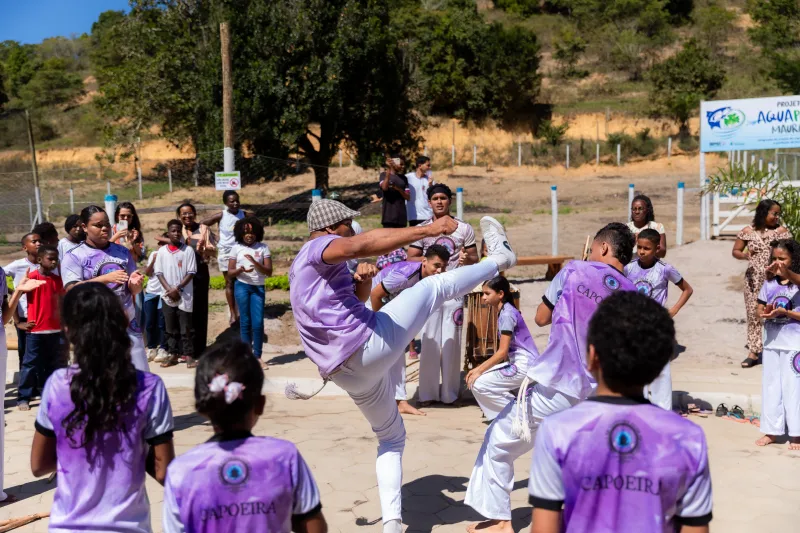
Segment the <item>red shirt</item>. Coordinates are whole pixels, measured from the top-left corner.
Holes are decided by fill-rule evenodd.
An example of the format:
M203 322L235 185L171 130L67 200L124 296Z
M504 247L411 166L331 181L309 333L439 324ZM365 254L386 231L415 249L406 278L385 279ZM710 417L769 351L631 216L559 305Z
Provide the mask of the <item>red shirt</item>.
M32 333L49 331L53 332L61 329L59 310L59 299L65 293L61 277L57 275L45 275L36 270L29 273L29 279L44 280L46 283L28 294L28 320L36 323L31 331Z

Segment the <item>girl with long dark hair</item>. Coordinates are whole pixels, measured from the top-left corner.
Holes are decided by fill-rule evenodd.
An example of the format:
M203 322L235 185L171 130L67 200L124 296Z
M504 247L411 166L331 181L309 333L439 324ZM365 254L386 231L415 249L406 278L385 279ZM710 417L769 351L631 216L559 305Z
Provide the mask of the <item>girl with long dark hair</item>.
M64 296L61 313L65 335L73 350L75 365L55 371L45 386L36 420L30 467L36 477L58 471L58 483L50 517L50 530L150 532L150 508L145 489L145 472L163 484L168 463L175 457L172 436L174 425L169 399L162 379L153 374L136 370L131 361L131 342L128 332L128 319L117 296L106 286L94 282L77 285Z
M145 257L146 249L142 232L141 225L135 206L130 202L122 202L115 208L114 219L114 224L111 231L112 236L110 240L115 243L120 244L130 250L136 262Z
M660 236L659 248L657 252L657 257L662 258L666 257L667 243L664 225L655 221L654 209L651 199L647 196L643 194L637 194L633 199L631 205L631 213L630 220L627 225L634 236L635 242L641 230L650 229L657 231ZM636 253L636 247L634 247L634 253Z

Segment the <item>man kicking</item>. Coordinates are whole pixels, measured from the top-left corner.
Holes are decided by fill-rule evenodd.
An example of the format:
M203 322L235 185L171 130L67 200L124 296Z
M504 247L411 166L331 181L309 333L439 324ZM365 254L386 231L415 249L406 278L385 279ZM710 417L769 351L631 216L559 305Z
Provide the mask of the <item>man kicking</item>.
M411 287L428 276L442 273L446 268L451 255L445 247L440 245L430 245L426 251L422 263L406 261L392 264L379 272L372 280L372 290L369 301L371 310L378 312L388 302L404 290ZM395 397L400 413L425 416L426 414L408 403L406 388L406 366L404 357L400 357L391 371L393 382L395 386Z
M625 224L611 222L595 235L588 261L572 261L558 273L548 288L537 310L535 322L541 327L552 323L548 345L539 357L531 363L516 400L509 403L488 428L473 470L464 502L490 520L468 526L467 532L494 533L512 533L510 496L514 482L514 460L533 448L532 435L546 416L568 408L589 396L597 386L585 362L588 323L603 298L619 291L636 291L636 287L623 274L624 265L630 261L635 240Z
M430 316L448 300L465 295L477 285L514 265L517 261L501 224L491 217L484 217L480 222L490 256L483 262L427 278L401 293L377 312L370 311L363 303L369 296L372 278L378 273L373 265L360 263L354 276L347 269L346 260L378 256L425 238L452 234L459 226L453 218L443 217L430 224L406 228L379 229L352 236L351 221L358 213L335 201L321 200L311 204L307 217L310 239L300 250L290 268L290 298L297 328L307 356L317 365L323 378L332 381L348 393L370 424L379 441L376 468L384 533L401 533L401 495L402 473L401 459L405 441L404 425L395 402L390 370L403 355L404 349Z

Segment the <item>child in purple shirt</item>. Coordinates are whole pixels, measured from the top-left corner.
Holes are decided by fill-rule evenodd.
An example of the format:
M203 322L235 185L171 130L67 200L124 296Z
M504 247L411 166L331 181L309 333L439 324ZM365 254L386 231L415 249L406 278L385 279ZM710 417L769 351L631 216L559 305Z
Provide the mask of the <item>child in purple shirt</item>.
M693 293L693 289L678 271L671 265L658 258L661 235L654 229L644 229L637 236L637 259L626 265L624 271L627 278L633 282L639 292L664 306L667 300L669 283L673 283L682 291L678 300L669 311L670 316L674 317L682 307L686 304ZM653 382L645 386L644 393L645 397L653 403L667 410L672 410L672 388L670 363L668 362L659 375Z
M252 436L251 431L264 411L266 399L262 392L264 377L259 361L254 357L250 346L239 339L210 349L199 362L195 382L196 409L212 422L215 434L209 441L196 447L173 461L168 470L164 496L163 530L167 533L217 533L237 532L260 533L288 533L292 531L311 533L323 533L328 530L321 509L319 492L310 470L293 443L281 439Z
M531 533L610 533L614 532L707 533L712 516L712 495L706 440L701 428L676 414L654 406L642 396L642 387L657 376L672 355L675 338L674 324L664 308L641 294L621 292L611 295L600 304L589 325L587 365L597 384L596 394L578 405L544 419L537 434L529 480L530 503L534 506ZM647 343L636 342L638 336L649 339Z
M64 296L61 315L67 340L72 346L76 364L53 373L45 385L36 419L31 458L31 470L36 477L58 471L58 482L50 516L49 531L62 532L82 531L144 533L151 532L150 507L145 488L145 472L163 484L169 462L174 458L172 436L174 427L171 407L165 386L159 376L134 369L131 357L132 342L128 333L129 321L117 296L102 283L87 283L76 286Z

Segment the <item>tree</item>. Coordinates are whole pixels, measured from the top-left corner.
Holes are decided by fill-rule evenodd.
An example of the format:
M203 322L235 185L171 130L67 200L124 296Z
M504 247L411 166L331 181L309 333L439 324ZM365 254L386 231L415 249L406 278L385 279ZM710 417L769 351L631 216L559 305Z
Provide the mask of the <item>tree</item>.
M756 25L748 31L753 42L761 47L762 53L767 63L767 72L777 83L780 88L789 93L796 94L800 89L800 26L800 5L794 0L772 0L768 2L749 2L748 11Z
M547 119L540 124L537 137L540 138L550 145L556 147L562 143L569 128L569 122L564 122L557 126Z
M36 108L67 103L82 93L83 85L81 78L76 74L68 70L66 59L53 58L45 61L35 72L28 82L18 90L18 95L26 108Z
M39 66L39 62L35 52L35 48L31 45L22 45L13 41L6 44L6 58L4 67L6 79L6 90L10 97L20 97L19 92L22 87L30 81Z
M689 135L688 120L698 109L701 100L713 97L722 86L725 78L725 71L718 63L712 60L710 52L699 44L694 39L690 39L677 54L654 66L649 74L652 85L650 100L654 114L670 117L680 125L680 135L683 139Z
M588 43L581 37L575 29L569 26L565 26L561 31L558 39L554 43L554 50L553 57L558 63L562 76L567 77L585 77L588 73L584 70L577 69L577 64L581 56L585 51Z
M540 1L538 0L495 0L495 7L504 11L525 16L533 15L541 12Z
M199 152L218 148L221 143L221 83L219 41L219 21L228 20L231 26L232 44L236 147L247 146L256 153L282 159L295 150L313 165L317 188L328 189L328 165L341 143L356 149L359 164L373 164L387 151L417 147L420 122L408 93L409 72L390 26L388 0L288 0L280 3L263 0L218 0L193 4L175 0L133 0L130 13L110 29L104 24L97 28L97 40L103 42L106 31L119 57L95 56L95 61L103 65L101 77L102 107L109 118L122 121L129 131L159 123L163 136L181 145L191 141Z
M692 15L697 31L698 36L702 41L705 46L715 54L720 54L724 44L728 39L733 28L733 24L737 17L735 13L715 3L711 3L705 6L698 7Z

